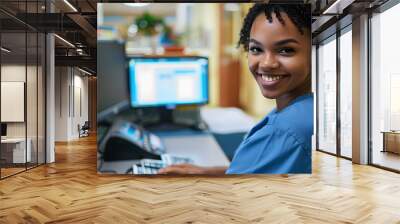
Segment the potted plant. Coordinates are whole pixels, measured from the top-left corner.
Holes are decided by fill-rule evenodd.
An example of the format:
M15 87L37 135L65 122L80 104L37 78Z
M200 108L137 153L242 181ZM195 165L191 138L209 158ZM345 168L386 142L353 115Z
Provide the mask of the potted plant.
M135 19L135 23L138 29L138 33L142 34L142 35L151 39L151 45L153 53L155 53L157 44L157 40L156 36L163 30L164 24L164 20L160 17L153 15L148 12L144 12L143 14Z
M179 54L183 53L184 49L184 48L181 44L182 39L182 35L180 35L174 32L172 27L167 25L164 25L164 29L160 39L160 41L164 48L166 54Z

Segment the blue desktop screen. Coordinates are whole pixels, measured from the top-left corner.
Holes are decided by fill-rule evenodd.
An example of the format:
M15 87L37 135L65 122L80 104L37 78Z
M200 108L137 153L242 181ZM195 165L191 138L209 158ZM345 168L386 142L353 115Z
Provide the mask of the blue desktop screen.
M129 79L131 107L145 107L172 106L186 104L206 104L208 101L208 58L198 57L164 58L160 57L158 58L131 58L129 62Z

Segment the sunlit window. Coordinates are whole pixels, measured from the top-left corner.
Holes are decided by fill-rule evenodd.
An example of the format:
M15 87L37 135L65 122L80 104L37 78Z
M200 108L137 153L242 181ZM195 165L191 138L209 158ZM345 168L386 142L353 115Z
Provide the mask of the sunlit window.
M400 94L400 66L398 52L400 52L400 34L399 30L395 28L400 20L400 4L399 4L381 13L375 14L371 17L372 33L372 46L371 50L372 68L371 86L372 90L371 108L372 124L372 163L394 169L400 170L400 102L399 98Z
M317 84L319 89L318 96L318 149L332 153L336 153L336 42L335 37L331 37L327 42L320 45L318 49L318 82Z

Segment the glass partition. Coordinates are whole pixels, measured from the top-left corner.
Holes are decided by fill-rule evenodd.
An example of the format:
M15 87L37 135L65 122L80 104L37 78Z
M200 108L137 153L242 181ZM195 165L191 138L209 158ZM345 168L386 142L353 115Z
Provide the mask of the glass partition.
M21 19L25 20L28 13L40 13L44 12L44 1L1 1L0 6L3 10L14 13L6 13L0 10L0 44L1 50L0 65L1 97L0 101L1 121L1 129L2 135L0 147L0 179L29 169L45 162L45 69L44 69L46 54L45 49L45 35L35 28L24 23Z
M1 121L5 133L2 133L1 148L2 169L0 174L4 177L26 170L26 161L30 156L30 151L27 151L27 140L26 135L27 131L26 118L26 87L27 68L26 64L27 58L27 50L26 46L27 36L25 31L20 32L2 32L1 37L2 54L1 59Z

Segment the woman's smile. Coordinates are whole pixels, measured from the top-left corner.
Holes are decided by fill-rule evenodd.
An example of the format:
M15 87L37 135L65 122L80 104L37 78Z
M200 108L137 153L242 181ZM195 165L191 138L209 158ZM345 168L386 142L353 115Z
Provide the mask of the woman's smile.
M289 77L289 75L285 74L277 74L261 73L257 73L256 76L256 80L259 84L261 86L265 88L273 88L277 86L282 82L286 82Z

